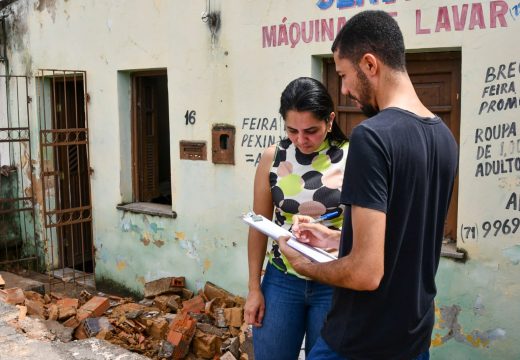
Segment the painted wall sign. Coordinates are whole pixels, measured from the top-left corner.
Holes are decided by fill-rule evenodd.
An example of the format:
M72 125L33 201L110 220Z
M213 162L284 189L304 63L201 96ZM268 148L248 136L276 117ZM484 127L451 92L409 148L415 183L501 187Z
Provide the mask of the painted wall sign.
M345 9L355 7L363 7L365 4L365 0L319 0L316 4L317 7L323 10L326 10L332 7L335 2L338 9ZM377 5L381 3L384 4L392 4L396 2L396 0L369 0L368 3L372 5Z
M516 109L520 108L520 98L516 92L515 79L520 79L520 62L514 61L507 63L488 67L485 76L485 85L483 89L482 96L483 100L480 105L479 114ZM500 98L492 98L496 96Z
M500 201L497 205L504 209L514 213L496 212L496 216L482 219L472 224L461 224L460 229L461 240L470 240L487 239L508 236L516 236L520 231L520 218L517 213L520 209L520 194L512 190L520 185L520 148L519 119L520 98L517 92L520 76L520 61L513 60L487 67L483 75L483 84L481 92L481 101L476 110L478 116L485 121L490 120L495 123L475 127L473 131L473 141L476 146L474 176L478 181L491 178L497 179L499 189L503 189L498 197ZM497 117L489 119L489 115ZM496 119L502 119L501 123Z
M454 5L449 10L448 6L442 6L438 8L436 21L435 32L443 32L459 31L479 29L496 28L498 23L502 27L508 27L506 16L509 12L509 5L504 1L491 1L489 4L489 15L485 17L483 3L474 3L470 4ZM422 10L418 9L416 12L416 34L429 34L433 31L431 27L425 27L422 23Z
M282 120L278 117L244 117L242 120L241 129L243 133L240 143L240 146L245 149L245 162L257 167L257 165L265 148L277 143L285 137L281 134L283 130Z
M520 2L510 8L507 2L502 0L492 1L487 4L481 2L438 7L435 22L430 22L423 19L423 10L418 8L415 12L415 35L426 35L434 33L460 31L467 31L493 29L499 27L508 27L508 18L515 20L520 16ZM332 42L339 31L348 19L343 16L335 18L328 18L288 21L288 17L283 17L280 24L262 26L262 48L286 46L294 48L298 45L315 42ZM336 0L337 9L350 9L354 7L363 7L367 2L362 0ZM331 0L323 0L316 3L319 8L325 10L331 8L335 1ZM384 4L389 6L397 1L381 1L371 0L367 3L374 5ZM389 11L390 16L397 17L398 13L394 11ZM404 33L409 33L408 29L403 29ZM431 14L432 10L428 8L427 13Z

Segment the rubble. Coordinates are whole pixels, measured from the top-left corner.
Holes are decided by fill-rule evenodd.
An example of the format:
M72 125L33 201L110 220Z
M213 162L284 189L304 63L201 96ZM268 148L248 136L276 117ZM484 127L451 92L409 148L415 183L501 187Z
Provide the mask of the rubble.
M84 289L78 298L71 298L56 292L42 295L32 291L24 291L19 288L0 289L0 300L19 307L18 328L27 327L26 316L40 318L47 328L50 338L65 342L78 339L94 338L102 339L152 359L200 359L253 360L251 335L249 326L243 322L243 310L245 299L209 282L197 293L185 288L185 277L170 277L152 281L145 284L145 296L141 301L98 293L93 295Z

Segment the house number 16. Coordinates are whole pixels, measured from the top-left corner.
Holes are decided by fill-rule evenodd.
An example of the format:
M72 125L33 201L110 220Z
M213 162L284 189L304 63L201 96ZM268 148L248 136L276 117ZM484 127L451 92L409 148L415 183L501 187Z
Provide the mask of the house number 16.
M186 124L186 125L191 124L191 125L195 124L196 119L195 117L196 113L195 110L187 110L185 114Z

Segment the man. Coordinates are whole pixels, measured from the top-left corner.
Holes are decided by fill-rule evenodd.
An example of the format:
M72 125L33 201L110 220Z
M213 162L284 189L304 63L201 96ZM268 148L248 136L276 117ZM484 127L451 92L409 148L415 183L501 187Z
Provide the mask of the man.
M405 67L405 51L403 37L396 21L384 11L364 11L352 17L337 35L332 47L337 72L342 80L342 93L352 98L369 118L355 128L351 136L341 200L347 206L341 241L339 234L320 225L309 223L309 219L298 219L292 229L301 240L324 247L337 245L340 240L340 260L327 263L313 263L289 247L284 238L280 238L280 249L299 273L319 281L336 286L332 307L322 330L322 336L311 351L309 359L428 359L431 334L434 322L435 275L439 262L443 230L457 168L457 146L452 134L442 121L423 105L416 94Z

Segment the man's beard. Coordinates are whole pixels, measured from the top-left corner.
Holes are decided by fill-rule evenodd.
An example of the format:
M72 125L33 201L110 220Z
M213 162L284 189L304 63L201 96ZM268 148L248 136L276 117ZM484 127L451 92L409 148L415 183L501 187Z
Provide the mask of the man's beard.
M370 117L377 115L380 111L379 108L374 106L369 103L370 95L373 92L372 87L365 74L358 67L356 70L359 83L360 95L360 99L350 96L355 100L361 105L360 109L365 116Z

